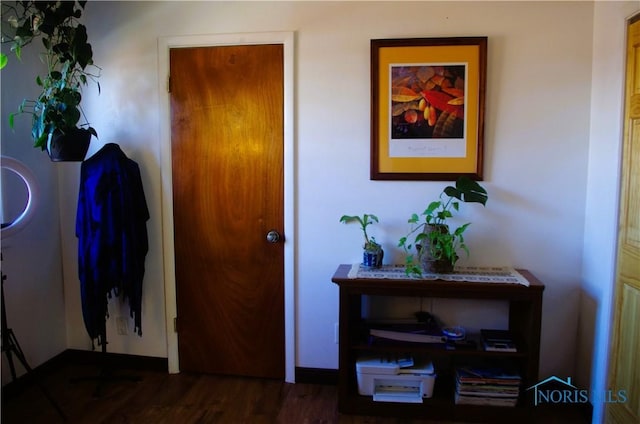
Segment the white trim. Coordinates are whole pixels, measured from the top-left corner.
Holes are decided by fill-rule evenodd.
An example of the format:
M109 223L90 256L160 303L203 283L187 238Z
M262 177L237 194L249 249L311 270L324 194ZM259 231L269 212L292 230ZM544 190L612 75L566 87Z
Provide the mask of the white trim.
M173 210L170 109L167 86L169 71L169 52L170 48L231 45L270 44L282 44L284 49L284 232L285 236L284 251L285 377L286 382L295 382L295 285L294 248L295 238L294 199L295 194L294 173L294 101L294 32L269 32L262 33L222 34L167 37L159 38L158 46L160 128L160 156L162 207L163 254L165 289L165 314L167 334L167 349L169 373L179 373L178 342L177 334L173 330L173 321L177 314L175 282L174 246L173 231Z

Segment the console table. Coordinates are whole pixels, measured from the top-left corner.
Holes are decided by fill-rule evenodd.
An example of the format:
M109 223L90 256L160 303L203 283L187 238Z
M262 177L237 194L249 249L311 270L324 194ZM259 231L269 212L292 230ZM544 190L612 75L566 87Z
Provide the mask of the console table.
M529 285L506 283L488 283L414 279L359 278L349 274L352 265L339 265L331 281L339 286L339 371L338 408L341 413L349 414L416 417L445 421L515 422L524 421L531 415L533 403L530 392L524 389L538 383L538 378L543 284L527 270L516 270L528 281ZM372 345L366 336L366 323L362 316L362 297L367 295L401 297L450 298L458 299L503 300L509 303L508 328L516 338L517 352L486 352L479 343L476 349L447 350L443 347L415 343ZM357 387L356 362L359 356L374 354L388 354L396 352L425 357L435 360L437 375L433 397L425 400L422 404L404 403L374 402L371 396L359 396ZM520 395L517 406L509 407L471 405L456 405L454 401L455 383L453 368L456 364L479 360L511 361L517 365L522 379Z

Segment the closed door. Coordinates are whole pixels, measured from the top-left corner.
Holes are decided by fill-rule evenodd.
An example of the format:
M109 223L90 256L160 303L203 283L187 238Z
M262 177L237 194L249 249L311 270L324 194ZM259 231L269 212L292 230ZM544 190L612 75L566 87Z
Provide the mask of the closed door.
M170 50L170 91L174 229L178 346L180 369L186 371L278 378L284 378L284 349L283 148L283 45L244 45L215 47L175 48Z
M640 362L637 357L640 350L640 193L639 189L640 185L640 15L636 15L628 27L625 109L625 120L619 230L618 259L614 309L613 340L610 361L609 388L614 395L615 402L607 404L606 422L622 424L640 422Z

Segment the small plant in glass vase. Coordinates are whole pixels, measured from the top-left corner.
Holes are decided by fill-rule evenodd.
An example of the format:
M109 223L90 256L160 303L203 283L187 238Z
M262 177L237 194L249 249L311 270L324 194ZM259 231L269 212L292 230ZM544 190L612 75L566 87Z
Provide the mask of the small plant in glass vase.
M355 222L359 224L364 236L363 255L363 266L371 268L378 268L382 266L382 263L384 252L380 244L378 244L373 236L370 237L367 232L367 227L374 222L378 223L379 221L378 216L371 214L363 214L362 216L354 215L353 216L343 215L339 221L346 224Z
M475 181L466 176L461 176L456 182L455 186L447 186L439 196L439 200L430 203L421 215L414 213L408 221L412 226L410 232L399 240L398 246L403 248L406 254L405 269L407 275L422 276L422 272L435 273L452 273L459 256L461 249L469 255L469 249L465 243L464 234L470 223L466 223L456 228L451 231L448 219L453 217L453 211L458 211L460 201L467 203L480 203L484 206L488 198L487 191ZM415 235L412 242L409 237Z

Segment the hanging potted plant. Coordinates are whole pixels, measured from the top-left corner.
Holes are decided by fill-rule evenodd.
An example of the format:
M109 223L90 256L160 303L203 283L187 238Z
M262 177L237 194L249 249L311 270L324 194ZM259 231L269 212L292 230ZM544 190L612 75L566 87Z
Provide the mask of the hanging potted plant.
M470 203L480 203L484 206L488 198L486 190L476 182L465 176L461 176L456 182L455 186L447 186L439 196L439 200L431 202L420 216L414 213L408 221L412 226L410 232L399 240L398 246L403 248L406 254L405 269L408 275L421 276L423 271L431 273L448 273L452 272L462 250L469 254L469 250L465 243L464 234L470 223L466 223L452 230L448 223L448 219L453 217L453 211L459 211L459 201ZM409 236L415 235L412 243L409 242ZM417 252L411 251L414 246Z
M377 216L372 214L363 214L362 217L356 215L352 216L344 215L340 218L340 222L347 224L349 223L356 222L359 224L364 236L363 255L363 266L371 268L379 268L382 264L384 252L380 244L376 242L374 237L369 237L367 231L367 227L374 222L378 223L379 221Z
M35 80L41 91L37 99L24 99L16 112L9 115L9 125L13 129L15 117L22 114L31 114L34 146L48 151L52 161L84 160L92 135L97 137L97 131L87 123L79 124L80 120L84 115L81 107L82 89L90 81L95 82L100 93L100 86L97 80L100 75L100 68L94 65L92 48L88 41L86 27L78 22L87 1L21 1L10 4L2 3L3 25L3 39L12 42L11 49L19 59L23 47L40 37L44 48L39 56L48 69L44 77L38 76ZM7 57L3 55L0 59L0 67L6 65Z

